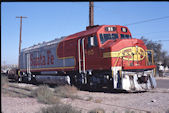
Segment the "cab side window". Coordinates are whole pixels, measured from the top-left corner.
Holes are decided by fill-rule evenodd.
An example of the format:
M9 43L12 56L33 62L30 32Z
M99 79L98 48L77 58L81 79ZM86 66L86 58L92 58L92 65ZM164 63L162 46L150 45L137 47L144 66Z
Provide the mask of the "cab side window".
M97 37L95 36L91 36L89 37L88 38L88 48L94 47L99 45L98 44Z

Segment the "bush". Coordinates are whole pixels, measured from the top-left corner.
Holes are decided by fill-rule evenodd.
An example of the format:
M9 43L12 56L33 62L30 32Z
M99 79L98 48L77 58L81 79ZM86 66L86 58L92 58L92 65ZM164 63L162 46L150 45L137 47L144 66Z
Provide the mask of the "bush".
M96 99L95 102L97 103L101 103L103 101L100 99Z
M135 113L135 112L130 110L126 110L125 113Z
M38 86L40 87L32 91L31 95L36 98L39 100L37 101L47 104L55 104L61 101L60 100L58 97L54 96L54 92L53 94L52 90L50 90L48 86L44 85L40 86Z
M87 113L105 113L105 110L100 108L96 108L92 110Z
M64 86L60 86L56 87L54 92L55 92L56 95L61 97L68 98L73 98L71 99L77 98L76 92L77 94L77 88L73 86L70 86L66 85Z
M81 111L75 110L72 106L68 105L64 105L63 103L63 105L57 104L51 107L45 108L43 108L41 109L42 113L81 113Z
M167 113L169 113L169 107L166 112Z
M9 83L7 76L2 76L1 74L1 87L8 87L8 83Z

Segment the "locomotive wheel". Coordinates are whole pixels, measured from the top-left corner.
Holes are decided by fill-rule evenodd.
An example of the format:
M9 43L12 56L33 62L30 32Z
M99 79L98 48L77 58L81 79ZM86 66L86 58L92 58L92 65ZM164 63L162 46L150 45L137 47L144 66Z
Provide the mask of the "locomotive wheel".
M32 76L31 79L30 83L35 85L37 81L36 82L36 78Z
M75 77L73 76L69 76L70 78L70 85L73 86L73 85L76 86L75 79Z

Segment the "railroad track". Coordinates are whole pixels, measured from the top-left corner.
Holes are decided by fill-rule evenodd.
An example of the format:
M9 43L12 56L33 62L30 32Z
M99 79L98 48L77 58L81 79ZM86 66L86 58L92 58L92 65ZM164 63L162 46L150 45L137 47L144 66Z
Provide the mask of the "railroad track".
M151 111L141 109L129 107L116 105L104 103L98 103L93 101L89 101L83 100L78 99L79 101L88 102L96 104L104 105L108 106L121 108L129 110L133 110L137 111L141 112L139 111L147 113L151 113ZM89 110L89 109L84 108L80 107L79 106L80 109Z
M34 89L31 87L29 89L29 87L25 85L25 87L21 87L20 84L13 83L9 83L8 86L9 87L2 87L2 90L6 93L11 95L12 96L27 97L32 97L31 95L31 91Z

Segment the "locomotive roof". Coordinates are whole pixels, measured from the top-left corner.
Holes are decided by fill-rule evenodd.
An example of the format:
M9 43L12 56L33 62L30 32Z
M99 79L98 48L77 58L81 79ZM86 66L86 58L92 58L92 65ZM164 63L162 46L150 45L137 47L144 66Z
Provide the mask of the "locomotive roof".
M25 48L21 50L23 52L31 50L42 47L49 45L51 45L59 42L65 38L67 36L64 36L60 38L55 38L54 40L46 42L39 43L36 45L30 46L32 47Z
M70 35L64 39L64 41L67 40L74 39L74 38L86 36L92 34L96 32L103 26L105 25L100 25L95 27L79 32L71 35Z
M90 35L95 33L100 29L103 27L108 26L113 26L111 25L97 25L92 28L87 29L83 31L70 35L66 37L66 36L59 38L57 38L51 41L47 42L40 43L36 45L30 46L32 47L25 48L21 50L23 52L31 50L45 46L50 45L63 41L74 39L78 37L82 37ZM112 25L115 26L120 26L118 25Z
M115 27L119 26L120 27L124 27L126 26L114 25L97 25L93 27L80 32L67 36L64 40L64 41L74 39L80 37L82 37L90 35L95 33L101 29L103 27L115 26Z

